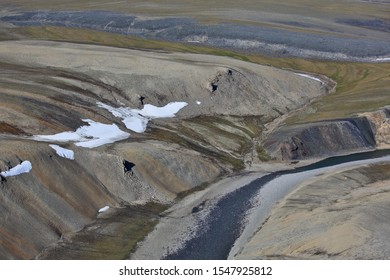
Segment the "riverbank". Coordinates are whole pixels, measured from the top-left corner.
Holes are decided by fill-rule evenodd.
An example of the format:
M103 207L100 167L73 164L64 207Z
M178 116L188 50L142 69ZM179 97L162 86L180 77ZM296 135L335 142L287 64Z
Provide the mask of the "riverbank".
M283 204L290 195L298 189L309 184L314 181L320 181L324 178L342 172L346 172L360 167L383 162L389 162L390 156L371 159L362 159L338 163L335 160L333 165L321 167L321 161L313 164L310 166L319 166L316 168L309 168L305 171L305 167L300 167L301 171L294 173L281 175L263 186L259 191L255 197L251 198L251 208L246 214L246 224L242 233L234 245L229 255L229 258L235 258L240 255L243 248L247 248L249 242L258 232L264 223L273 216L272 210ZM353 157L360 154L350 154L352 155L329 158L327 160L340 158ZM304 207L305 203L301 201L297 201L297 208ZM286 209L286 213L294 213L295 209ZM324 190L331 188L324 183ZM326 190L323 195L326 195Z
M257 178L265 174L264 172L248 172L244 174L226 177L206 189L192 194L186 197L163 213L163 216L155 228L143 241L138 244L138 247L134 253L130 255L130 259L146 260L155 259L162 259L166 256L184 246L185 242L192 238L202 224L201 221L205 219L219 198L239 188L248 184Z
M259 164L255 164L238 174L233 174L222 178L205 189L190 194L167 210L162 213L162 217L152 232L146 236L144 240L139 243L134 253L129 256L130 259L144 259L148 260L153 259L162 259L183 247L187 241L195 236L200 227L205 226L203 222L207 217L220 199L230 193L231 193L265 175L283 170L290 170L294 168L304 166L318 161L320 159L312 159L299 162L296 164L291 164L287 162L271 162Z
M390 228L388 223L390 190L390 164L388 160L384 163L368 164L361 166L337 169L315 176L299 185L279 202L274 205L269 215L262 225L248 238L247 242L240 242L241 249L235 252L231 257L237 259L390 259L390 249L387 238Z
M235 7L232 12L248 22L236 21L226 24L227 17L213 23L172 17L142 18L134 11L134 16L109 12L74 11L61 13L61 9L42 13L39 9L26 13L15 7L1 11L1 19L15 24L0 22L2 103L3 113L0 123L0 133L8 135L1 144L0 168L4 169L26 159L31 160L33 171L6 180L0 196L4 231L0 241L8 245L0 247L0 258L32 258L50 244L56 243L70 232L76 232L96 221L96 215L103 207L112 209L126 205L149 201L165 204L174 203L176 197L190 193L214 181L221 176L242 170L245 165L262 168L261 172L273 172L273 165L256 166L257 157L261 161L269 159L261 138L264 127L271 120L308 104L308 108L287 118L286 124L349 117L360 112L375 110L388 104L388 40L385 21L356 21L330 22L344 28L324 33L319 22L314 26L308 22L279 22L277 26L259 26ZM83 149L66 142L63 148L74 150L75 161L57 155L47 143L37 143L25 137L35 135L51 135L85 128L85 119L118 128L131 134L131 138L96 149ZM111 107L129 112L146 104L161 107L173 102L184 102L188 104L178 115L178 119L152 121L144 134L133 133L120 118L98 105L103 103ZM208 203L201 200L188 211L202 223L202 215L210 215L223 204L231 215L226 219L218 219L219 225L207 228L207 223L199 224L202 230L219 229L220 234L242 226L241 216L247 205L240 205L239 200L231 207L237 195L248 196L238 188ZM358 55L380 63L345 63L303 60L294 56L349 60ZM346 138L344 133L323 135L338 142L360 139L358 133ZM380 126L377 139L388 138L388 125ZM328 94L333 84L329 77L339 84L335 94ZM301 151L306 142L297 142L299 147L291 147L290 151ZM130 235L147 235L146 226ZM208 38L202 43L194 42L199 34ZM377 18L383 8L376 8L372 14ZM225 248L222 256L227 258L230 248ZM227 243L236 241L236 231ZM372 142L358 147L373 148ZM348 143L340 148L350 151ZM376 123L383 124L382 118L376 118ZM312 133L315 145L318 134ZM380 28L374 32L366 26ZM255 195L256 184L249 193ZM40 26L31 26L30 19ZM255 46L253 50L247 49L248 44ZM302 158L290 157L294 162ZM93 238L98 231L90 231ZM123 28L125 33L115 31ZM144 216L138 222L145 222Z
M226 195L246 186L255 184L255 180L264 177L267 173L264 168L261 172L254 172L243 174L230 178L226 178L207 189L189 196L165 212L164 216L151 234L146 237L144 241L140 243L138 248L135 253L130 256L131 259L159 259L172 255L181 250L188 245L188 241L195 238L206 231L211 225L207 223L214 219L210 214L215 212L217 205ZM302 172L301 177L296 174L289 174L281 176L266 184L254 198L252 197L252 206L248 212L246 212L244 229L235 243L230 255L233 257L241 250L265 220L275 203L282 199L298 185L313 177L324 172L335 172L335 170L352 168L357 165L366 164L382 160L365 160L354 163L346 163L336 166L321 168ZM282 165L280 165L272 171L277 172ZM291 165L284 165L287 169L291 169ZM226 209L219 209L223 212L230 212ZM246 204L242 200L240 204ZM228 215L234 214L224 213Z

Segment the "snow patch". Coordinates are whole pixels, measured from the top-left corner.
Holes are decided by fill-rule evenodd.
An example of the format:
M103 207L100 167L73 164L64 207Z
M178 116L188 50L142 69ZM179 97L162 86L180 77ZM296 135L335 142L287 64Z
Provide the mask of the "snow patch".
M323 84L323 81L320 79L313 76L312 76L305 74L296 73L297 75L308 78L313 80L318 81L322 84Z
M188 105L186 102L172 102L162 107L157 107L153 105L147 104L146 104L142 110L135 109L132 111L138 112L138 114L143 115L141 116L152 118L150 119L157 118L170 118L175 117L175 114L181 110L183 108Z
M159 118L168 118L175 117L175 114L183 108L189 104L185 102L172 102L162 107L158 107L153 105L148 104L144 105L144 109L132 109L127 107L123 107L115 108L101 102L97 102L98 106L107 110L112 113L116 117L121 118L126 127L131 130L138 133L142 133L146 130L147 124L150 119Z
M23 162L12 168L10 170L1 172L0 174L4 177L16 176L25 173L29 173L32 169L32 165L30 161L23 161Z
M384 58L377 58L376 61L390 61L390 57L386 57Z
M98 213L102 213L107 211L110 207L108 206L106 206L98 210Z
M52 144L49 145L49 146L54 149L59 156L67 159L74 160L74 152L71 150L63 148L58 145Z
M42 135L34 136L33 140L42 141L53 141L66 142L70 141L75 142L75 145L80 147L93 148L106 144L112 143L128 138L130 134L122 131L114 124L109 125L100 123L89 119L83 119L83 121L90 125L82 126L74 132L64 132L52 135Z
M201 105L201 102L200 101L196 101L197 106L198 105Z
M119 129L117 125L113 124L109 125L100 123L89 119L82 119L89 125L82 126L74 132L64 132L52 135L38 135L33 137L34 140L39 141L44 141L75 142L75 145L80 147L93 148L118 141L128 138L130 134ZM99 107L106 109L116 117L121 118L126 127L134 132L141 133L145 131L149 120L156 118L169 118L174 117L177 112L189 104L185 102L173 102L161 107L157 107L153 105L146 104L143 109L132 109L125 107L114 108L101 102L97 102ZM62 147L51 147L56 150L58 154L68 158L70 155L70 150L66 151Z

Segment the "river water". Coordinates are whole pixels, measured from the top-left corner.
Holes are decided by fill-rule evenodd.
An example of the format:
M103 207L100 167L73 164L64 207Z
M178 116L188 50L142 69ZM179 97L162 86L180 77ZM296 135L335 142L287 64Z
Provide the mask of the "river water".
M226 259L231 256L240 249L235 247L236 241L242 239L247 240L266 219L274 203L281 199L295 187L309 178L328 171L365 164L390 161L390 149L387 150L382 150L358 153L349 155L332 157L304 167L299 167L295 169L275 172L261 177L221 198L211 210L206 219L200 222L199 229L192 239L188 240L183 247L166 257L166 259L189 259L193 260L198 259ZM247 224L249 217L252 222Z

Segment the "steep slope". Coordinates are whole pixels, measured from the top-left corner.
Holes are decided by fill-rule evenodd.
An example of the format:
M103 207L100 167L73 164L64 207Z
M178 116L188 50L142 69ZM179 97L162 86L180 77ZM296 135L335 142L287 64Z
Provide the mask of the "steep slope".
M259 136L265 123L285 113L296 109L326 93L334 86L328 79L318 80L286 71L221 57L167 53L155 53L96 46L34 41L0 42L1 77L0 164L3 174L25 160L33 165L30 172L11 177L3 176L1 188L1 217L2 225L0 258L32 259L51 244L55 253L58 240L67 240L68 236L98 219L96 226L86 227L80 234L91 229L103 230L107 222L114 227L125 216L135 213L150 226L154 223L154 214L133 210L128 206L147 202L170 203L181 193L210 182L223 175L243 168L245 155L253 147L253 139ZM150 108L160 108L175 100L189 104L177 112L178 118L149 119L132 110L144 108L147 103ZM104 215L97 213L106 206L120 208L118 218L113 214L110 219L100 222ZM57 144L74 152L74 161L63 157L48 144ZM145 132L134 132L129 120L148 122ZM125 235L130 229L142 232L134 242L145 234L141 227L117 229ZM86 240L78 237L70 240Z
M327 92L327 84L271 67L262 66L222 57L194 55L190 54L155 53L96 46L65 43L30 41L16 41L14 42L1 42L0 47L0 57L2 62L37 67L36 71L53 68L57 71L66 71L71 72L70 76L61 73L47 77L44 85L48 87L52 85L65 86L84 89L84 95L97 95L104 101L116 102L118 106L122 102L135 107L140 106L140 95L145 97L144 102L156 105L162 105L175 100L187 102L191 105L180 112L180 116L196 116L201 114L248 115L265 115L277 116L296 108L312 99ZM202 106L196 106L195 100L202 102Z
M389 129L389 108L386 107L381 110L373 112L368 112L352 118L317 122L292 126L286 126L281 128L270 134L264 142L264 147L271 156L278 159L287 160L299 160L316 157L325 157L338 154L377 148L378 147L387 147L389 143L390 130Z
M387 237L389 233L388 221L389 205L390 176L388 171L390 167L389 163L383 163L355 168L321 175L299 186L296 190L275 206L269 217L236 258L241 259L388 259L390 254Z
M369 121L371 125L374 136L375 134L376 143L378 147L388 147L390 144L390 107L385 107L384 109L372 112L369 112L361 114L361 116L367 118Z

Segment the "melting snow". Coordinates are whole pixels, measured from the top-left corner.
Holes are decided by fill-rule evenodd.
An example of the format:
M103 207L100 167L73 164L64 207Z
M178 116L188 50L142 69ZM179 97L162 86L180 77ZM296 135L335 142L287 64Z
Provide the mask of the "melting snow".
M31 171L32 167L32 165L30 161L23 161L22 163L10 169L11 170L1 172L1 174L3 177L7 177L19 175L23 173L28 173Z
M309 75L297 73L297 75L308 78L314 80L319 81L322 85L323 83L324 82L320 79Z
M173 102L161 107L157 107L153 105L147 104L146 104L142 110L139 110L135 109L132 111L138 112L140 115L151 118L166 118L175 117L175 114L183 108L188 105L186 102Z
M74 152L71 150L63 148L57 145L52 144L48 145L55 150L58 155L62 157L67 159L74 160Z
M377 58L376 61L390 61L390 57L386 58Z
M89 119L82 119L90 125L83 126L79 128L74 132L64 132L53 135L39 135L34 137L35 140L42 141L55 141L66 142L70 141L75 142L76 146L91 148L97 147L106 144L111 143L128 138L130 134L122 131L114 124L109 125L100 123Z
M37 135L32 139L39 141L44 141L75 142L76 146L91 148L97 147L106 144L111 143L128 138L130 134L119 129L117 125L113 124L109 125L100 123L89 119L83 119L88 125L82 126L74 132L64 132L52 135ZM99 107L106 109L116 117L121 118L126 127L134 132L141 133L145 131L149 120L155 118L163 118L174 117L177 112L189 104L185 102L173 102L162 107L158 107L148 104L146 104L142 110L123 107L115 108L100 102L97 102ZM56 145L51 145L52 148L56 150L58 155L71 159L73 159L73 151L64 149Z
M98 210L99 214L100 213L107 211L110 207L108 206L106 206Z
M98 106L107 110L112 113L116 117L121 118L126 127L131 130L138 133L142 133L146 130L147 124L150 119L159 118L167 118L174 117L176 113L189 104L185 102L173 102L166 105L162 107L157 107L153 105L148 104L144 105L144 109L132 109L127 107L123 107L115 108L111 106L105 104L101 102L97 102Z

